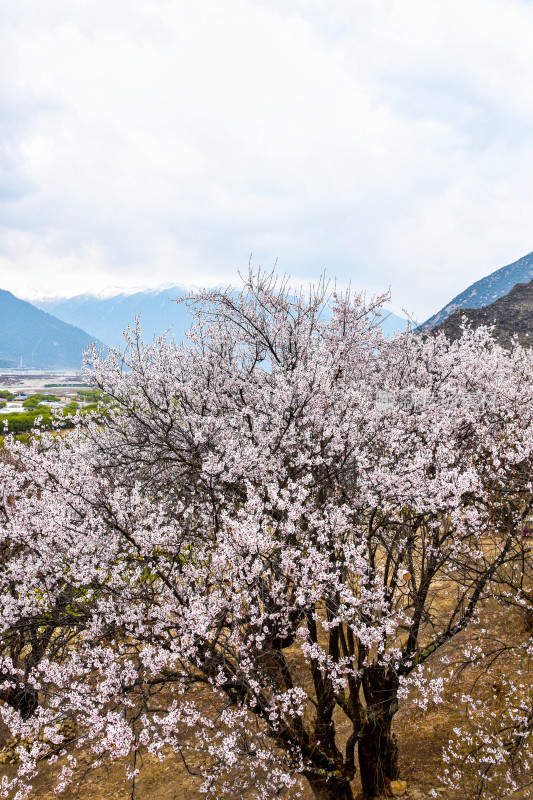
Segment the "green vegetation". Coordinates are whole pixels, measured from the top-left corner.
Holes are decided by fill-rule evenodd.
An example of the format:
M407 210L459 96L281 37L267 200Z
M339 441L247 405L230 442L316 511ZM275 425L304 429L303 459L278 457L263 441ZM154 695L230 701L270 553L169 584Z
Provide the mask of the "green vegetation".
M3 415L1 420L7 422L7 432L18 434L31 431L35 426L37 418L40 418L40 427L47 430L52 428L53 421L57 420L61 415L65 418L62 422L62 428L73 428L73 422L71 418L79 411L82 415L96 411L98 407L94 404L88 405L80 411L79 404L74 401L67 406L60 410L52 410L46 406L39 406L38 408L28 407L28 410L24 412L15 412Z
M78 400L73 400L67 405L60 409L53 409L46 405L40 405L41 401L47 403L60 402L60 398L54 394L37 393L26 398L23 402L24 411L7 413L0 416L0 432L14 434L17 439L25 441L36 426L36 422L39 418L39 427L43 430L51 430L60 419L62 430L74 427L73 417L78 413L82 415L93 413L98 410L101 403L110 404L111 398L100 390L78 391ZM14 400L16 396L7 391L2 390L0 394L0 409L7 406L6 400ZM4 436L0 434L0 450L4 447ZM80 403L88 404L80 408ZM103 417L107 416L105 411Z
M14 439L25 444L28 444L30 440L30 435L26 433L22 434L14 435ZM5 436L1 435L0 438L0 450L4 449Z
M50 384L44 384L44 388L71 388L86 387L86 384L82 383L52 383Z
M31 430L35 425L37 419L41 416L41 427L48 429L51 427L51 418L50 409L45 406L38 409L29 407L27 412L15 412L3 415L4 425L7 421L7 430L11 433L19 433Z
M53 394L35 394L30 396L22 402L23 407L29 409L33 408L37 408L41 402L60 402L60 398Z
M41 424L43 428L51 428L50 408L43 407L38 410L30 408L27 412L15 412L3 415L2 420L4 426L7 421L7 431L11 433L19 433L31 430L34 426L38 417L42 417Z
M78 398L84 402L96 403L100 402L109 403L111 399L110 397L102 392L102 390L96 389L92 389L90 390L82 390L77 392Z

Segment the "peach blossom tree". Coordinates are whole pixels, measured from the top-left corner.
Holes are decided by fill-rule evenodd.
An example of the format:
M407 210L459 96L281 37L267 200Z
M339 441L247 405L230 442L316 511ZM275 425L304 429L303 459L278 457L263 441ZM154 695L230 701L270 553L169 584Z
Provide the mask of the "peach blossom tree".
M243 292L199 292L187 298L195 321L184 344L167 337L143 344L139 326L127 332L125 352L91 353L90 381L114 400L104 419L82 420L74 431L58 437L44 431L27 445L7 440L7 455L0 464L0 583L5 600L0 613L0 694L2 719L27 742L19 747L20 767L16 781L4 779L3 790L23 793L41 760L66 754L57 776L60 789L72 778L78 746L93 753L95 761L129 757L128 774L133 783L145 750L162 759L176 753L199 777L205 790L219 796L253 789L262 798L305 781L319 800L353 800L357 772L365 798L378 797L399 774L394 715L413 687L425 699L438 699L442 684L426 675L426 664L469 627L505 565L519 563L521 526L533 503L531 471L533 453L532 354L520 347L507 354L483 331L469 332L452 345L444 337L404 334L388 342L378 324L382 297L367 305L362 296L330 291L324 282L309 291L293 290L273 274L251 271ZM60 726L67 717L75 722L76 742L67 747Z

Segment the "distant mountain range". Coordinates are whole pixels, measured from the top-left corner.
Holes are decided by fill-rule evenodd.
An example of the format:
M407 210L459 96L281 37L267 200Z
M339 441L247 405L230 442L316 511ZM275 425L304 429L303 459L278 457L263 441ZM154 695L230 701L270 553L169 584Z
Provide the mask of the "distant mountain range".
M184 304L179 304L170 301L184 297L187 293L184 289L177 287L164 288L130 294L120 294L105 298L89 294L85 294L67 298L34 301L36 306L66 322L91 331L103 342L120 350L125 346L122 332L129 326L133 326L136 315L140 313L143 337L147 342L171 328L177 339L181 339L184 331L190 327L191 319Z
M457 296L441 310L426 321L419 329L426 330L440 326L445 319L458 309L477 309L488 306L507 294L519 283L527 283L533 279L533 252L516 261L495 271L474 283Z
M58 368L74 368L79 369L82 365L82 351L96 338L77 327L61 320L25 301L18 298L8 291L0 290L0 367L7 368L13 367Z
M122 350L124 346L122 331L134 323L135 316L140 313L143 338L148 341L168 330L179 340L190 326L191 320L186 305L173 302L186 296L187 291L177 285L153 290L104 297L88 294L67 298L38 300L32 305L0 289L0 366L15 367L20 365L40 368L77 367L81 366L81 353L94 339ZM500 269L471 285L422 325L419 330L442 329L452 340L460 334L463 317L473 326L485 324L494 326L494 335L504 344L509 344L514 334L525 344L533 340L533 252ZM387 310L380 322L387 337L406 329L407 321Z
M183 332L191 326L191 320L185 304L178 304L172 301L184 297L187 293L182 287L174 287L130 294L120 294L106 298L88 294L68 298L36 301L35 305L44 310L71 324L75 324L89 330L103 342L119 349L124 347L122 332L129 325L133 325L135 316L141 312L141 325L144 341L151 341L155 335L159 335L168 330L179 340L183 337ZM381 321L382 328L387 336L405 329L408 321L388 311Z

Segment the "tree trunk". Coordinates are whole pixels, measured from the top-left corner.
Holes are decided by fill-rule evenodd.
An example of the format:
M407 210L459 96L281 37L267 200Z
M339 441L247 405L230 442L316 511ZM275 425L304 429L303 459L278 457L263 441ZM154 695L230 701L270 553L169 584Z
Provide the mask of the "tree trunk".
M21 714L24 721L34 714L39 704L38 694L34 687L30 686L23 686L13 689L13 688L0 692L0 699L4 701Z
M397 694L398 688L398 675L383 665L373 664L366 669L363 679L363 689L367 705L366 718L358 746L360 776L364 798L373 798L390 792L390 782L398 778L398 750L395 736L392 733L392 720L398 708Z
M372 798L389 793L390 782L398 777L398 749L395 737L391 730L392 722L392 715L379 715L368 722L358 747L360 775L364 798Z
M307 776L311 788L314 796L318 800L353 800L353 794L350 782L345 779L341 779L332 777L328 778L316 778Z

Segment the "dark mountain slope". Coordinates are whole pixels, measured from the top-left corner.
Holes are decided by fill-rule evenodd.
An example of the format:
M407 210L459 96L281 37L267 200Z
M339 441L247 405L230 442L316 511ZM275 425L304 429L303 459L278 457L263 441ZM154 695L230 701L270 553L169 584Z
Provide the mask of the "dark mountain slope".
M522 345L533 346L533 279L527 283L521 283L514 286L510 292L486 307L475 309L458 309L445 319L443 323L433 330L443 331L452 341L461 335L461 327L464 321L469 325L475 328L482 325L494 326L493 334L495 339L508 348L514 335Z
M519 283L527 283L533 279L533 252L512 263L501 268L471 285L436 314L430 318L421 326L422 330L438 326L451 314L457 309L475 309L487 306L510 292L513 287Z
M18 367L18 366L42 368L79 368L82 364L82 352L95 338L84 331L57 318L16 297L8 291L0 290L0 367Z

